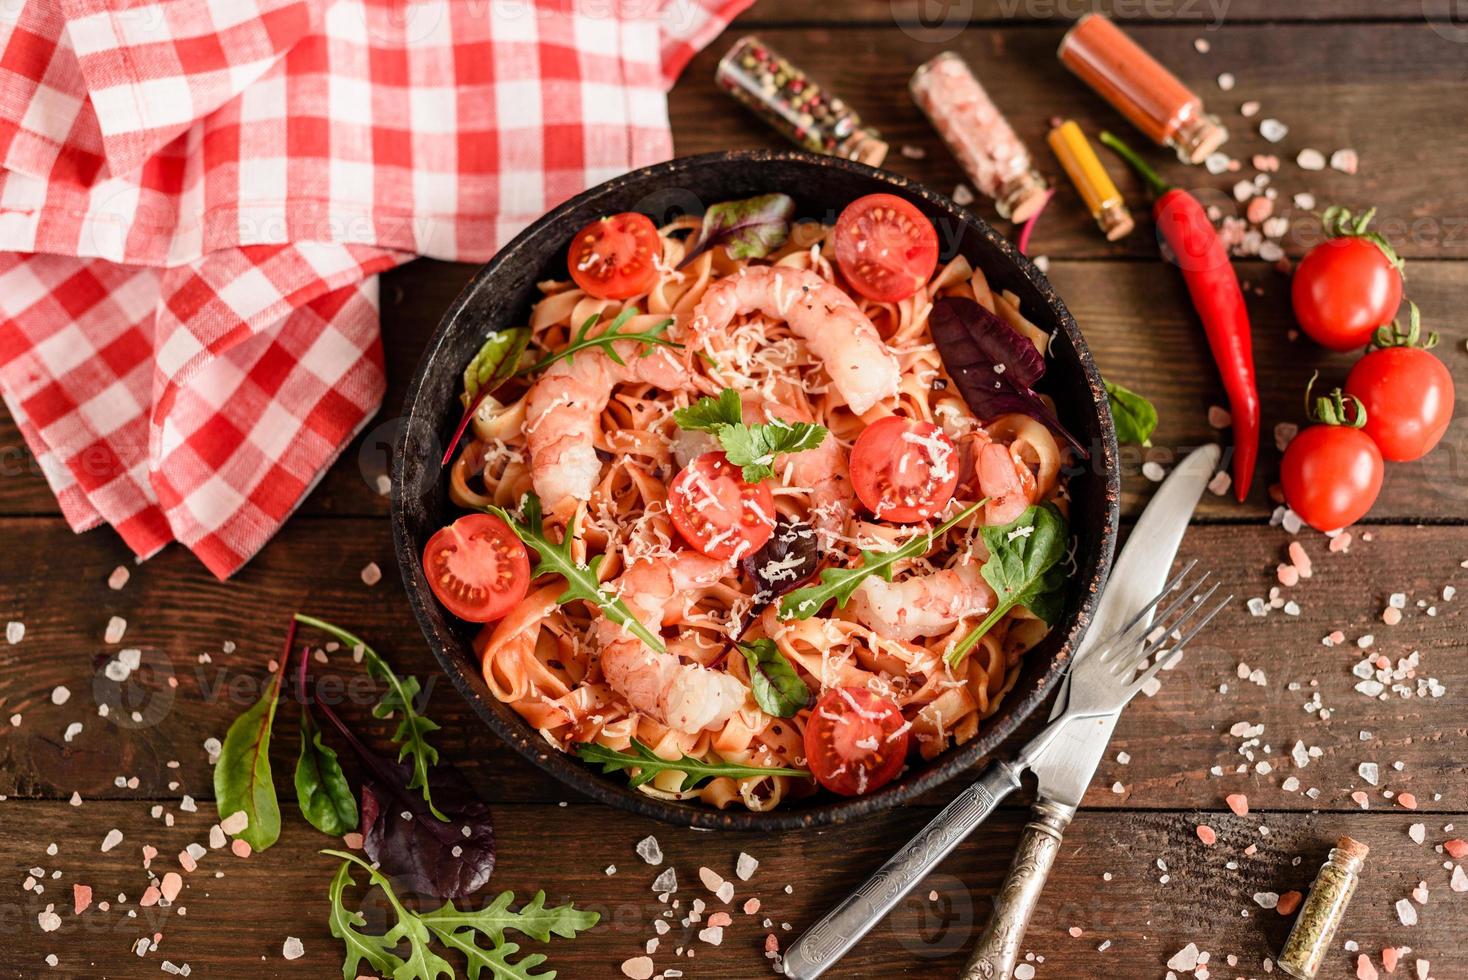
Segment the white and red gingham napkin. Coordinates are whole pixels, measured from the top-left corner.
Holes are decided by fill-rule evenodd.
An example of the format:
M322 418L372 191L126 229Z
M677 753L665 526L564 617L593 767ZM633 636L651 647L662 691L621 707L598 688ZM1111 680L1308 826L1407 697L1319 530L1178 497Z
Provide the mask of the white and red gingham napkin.
M108 522L140 557L178 539L221 578L232 574L270 538L356 431L375 413L385 390L375 274L417 255L478 262L556 203L611 176L671 156L665 93L691 56L751 0L54 0L0 8L0 391L74 530Z

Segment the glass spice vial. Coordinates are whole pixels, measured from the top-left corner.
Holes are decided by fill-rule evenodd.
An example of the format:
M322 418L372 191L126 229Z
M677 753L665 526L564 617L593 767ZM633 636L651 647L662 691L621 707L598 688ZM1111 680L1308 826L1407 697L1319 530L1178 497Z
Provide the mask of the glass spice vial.
M885 160L889 147L876 130L863 124L858 113L811 79L807 74L756 36L750 35L740 38L716 66L715 83L792 142L807 150L846 158L877 167Z
M1201 99L1104 15L1091 13L1082 17L1065 35L1057 52L1060 61L1156 143L1172 147L1184 163L1199 164L1226 142L1229 135L1216 116L1206 113Z
M918 68L910 79L909 88L914 101L927 116L978 191L994 200L1000 216L1021 224L1035 214L1045 202L1047 183L1033 168L1031 155L961 56L951 50L939 54Z
M1066 120L1051 130L1047 137L1047 141L1095 220L1109 241L1115 241L1129 234L1134 228L1134 220L1120 193L1111 179L1079 125L1074 120Z
M1332 946L1334 937L1359 882L1359 875L1370 848L1348 836L1341 836L1330 853L1327 861L1320 869L1276 963L1285 974L1298 980L1314 980L1326 955Z

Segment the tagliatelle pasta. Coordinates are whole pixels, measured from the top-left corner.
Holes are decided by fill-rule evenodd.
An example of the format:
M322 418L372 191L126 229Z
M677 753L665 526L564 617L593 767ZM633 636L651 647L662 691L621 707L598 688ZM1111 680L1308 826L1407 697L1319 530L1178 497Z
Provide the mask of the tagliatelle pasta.
M1048 632L1045 623L1018 605L997 621L955 668L944 657L994 606L994 593L978 571L988 556L978 528L998 522L981 459L1008 459L1003 489L1023 506L1051 501L1064 511L1063 452L1047 426L1021 414L977 420L945 369L927 325L934 301L946 295L974 299L1043 349L1048 337L1023 318L1013 295L992 290L982 274L961 257L938 266L924 288L895 303L874 302L850 290L835 264L828 226L796 222L785 244L763 260L735 261L715 247L679 268L699 220L686 217L657 230L662 252L655 283L644 295L621 301L596 298L569 281L543 281L528 319L533 357L564 349L593 316L603 326L630 309L621 333L644 332L669 319L666 336L682 348L618 346L627 365L614 368L600 349L577 352L565 391L533 390L538 378L516 379L480 405L448 477L448 496L463 509L514 508L545 479L545 467L574 465L566 450L546 451L547 433L571 426L565 414L605 401L589 421L594 458L578 456L591 492L543 501L548 534L575 525L572 555L583 564L600 557L596 577L610 591L659 611L667 655L694 671L664 673L671 683L694 685L719 674L718 689L733 700L705 727L648 707L660 692L629 697L626 681L603 667L607 645L639 641L602 623L601 610L584 601L559 602L566 585L558 579L539 580L503 620L484 626L475 643L488 688L561 751L586 742L624 751L638 741L666 760L686 756L762 767L804 769L809 706L783 718L767 714L750 694L750 668L734 641L767 637L813 694L837 687L860 687L895 703L921 759L974 738L1013 684L1020 659ZM821 448L774 459L769 487L776 516L808 523L819 532L822 567L858 566L860 550L889 554L986 493L992 503L937 537L923 553L899 563L891 583L872 577L843 608L832 603L806 619L782 619L777 605L756 606L756 586L733 560L683 569L690 551L670 518L669 486L675 475L717 444L707 432L681 430L672 413L729 389L741 395L744 411L764 420L818 423L829 431ZM897 524L860 507L846 478L846 453L865 429L892 414L935 424L952 443L962 478L955 501L928 522ZM791 283L800 284L802 302L816 283L836 289L870 324L897 373L892 392L858 414L827 368L847 344L843 334L824 335L819 357L809 334L776 315L798 299L778 294ZM817 790L814 780L784 775L713 778L687 792L682 774L669 769L640 786L647 794L764 811ZM710 290L768 266L790 273L759 273L773 290L757 313L738 311L725 325L711 314ZM647 379L666 369L687 380L669 390ZM575 390L584 378L612 379L606 392ZM964 607L947 589L988 598Z

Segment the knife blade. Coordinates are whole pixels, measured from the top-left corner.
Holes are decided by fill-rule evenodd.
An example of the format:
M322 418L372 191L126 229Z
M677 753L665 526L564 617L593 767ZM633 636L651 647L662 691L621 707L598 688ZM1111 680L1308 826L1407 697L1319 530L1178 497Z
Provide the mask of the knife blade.
M1222 451L1218 445L1207 445L1193 451L1168 475L1144 510L1114 564L1088 633L1074 656L1078 660L1134 616L1167 582L1179 546L1200 498L1220 461ZM1018 763L1028 765L1039 778L1039 798L1053 800L1071 807L1078 806L1110 741L1120 710L1105 717L1074 719L1031 759L1022 751ZM1070 700L1071 676L1068 672L1051 714L1052 722L1064 715Z

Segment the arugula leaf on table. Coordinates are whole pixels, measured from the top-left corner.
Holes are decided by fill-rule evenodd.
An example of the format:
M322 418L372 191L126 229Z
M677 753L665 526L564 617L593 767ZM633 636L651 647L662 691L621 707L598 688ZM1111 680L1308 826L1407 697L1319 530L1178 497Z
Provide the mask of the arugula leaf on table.
M1155 407L1149 400L1119 384L1104 380L1111 412L1113 417L1118 441L1123 444L1130 444L1146 447L1152 446L1151 437L1158 423L1158 414Z
M1051 503L1030 506L1011 523L998 527L984 527L980 531L990 556L981 569L984 578L994 590L998 600L995 608L945 656L949 665L957 666L991 627L1016 606L1023 606L1048 624L1054 624L1063 607L1065 578L1063 562L1068 552L1069 530L1065 519Z
M385 720L396 714L399 722L391 740L400 746L399 760L412 756L412 775L407 788L420 790L433 815L441 821L448 820L433 803L427 770L439 761L438 750L426 740L428 735L440 729L439 725L421 713L415 703L422 689L416 677L399 678L386 661L360 638L331 623L298 613L294 620L327 632L351 649L361 648L369 675L387 685L387 689L373 710L374 717Z
M685 791L694 789L709 779L725 776L739 778L779 775L810 779L810 771L798 769L763 767L724 762L709 762L686 755L677 760L664 759L639 740L632 739L632 752L623 752L595 743L580 743L575 750L584 761L602 765L604 773L635 769L641 770L630 777L629 786L636 788L649 782L659 773L665 771L679 771L692 778L691 782L685 779L681 789Z
M675 321L671 318L664 319L643 331L622 334L621 328L633 317L640 313L636 307L627 307L602 332L594 337L589 332L601 321L601 312L594 313L580 327L565 348L548 354L528 367L517 371L517 375L530 375L538 373L561 359L573 361L575 354L590 348L601 347L612 361L620 365L626 364L615 348L615 343L621 341L639 342L647 348L638 356L647 357L659 346L681 350L684 345L672 341L662 335Z
M718 398L706 396L688 407L674 412L674 420L683 430L709 432L718 439L730 463L742 467L745 483L756 483L775 476L773 465L776 456L818 448L829 432L820 424L777 420L762 424L746 425L743 421L741 400L737 391L727 388L722 390Z
M243 810L249 820L246 827L236 835L258 851L266 850L280 838L281 815L269 758L272 730L284 675L290 661L295 634L295 623L291 622L280 663L267 688L255 704L240 714L230 725L214 769L213 778L218 813L221 820Z
M703 252L718 245L723 245L731 259L763 258L785 243L795 211L795 201L783 193L773 193L736 201L724 202L710 206L705 212L698 235L678 267L682 268Z
M464 389L460 396L465 409L449 441L441 465L448 464L470 421L481 405L498 387L514 375L519 361L529 343L530 333L528 327L520 327L491 331L480 349L467 365L463 375Z
M541 503L535 494L527 494L522 501L523 521L502 507L491 505L484 509L503 520L539 558L531 573L532 579L545 575L556 575L565 579L568 588L557 600L561 605L580 599L596 605L608 619L635 635L656 652L665 653L666 648L661 638L652 632L634 616L622 600L603 589L596 574L605 555L595 556L587 566L576 562L571 551L575 536L575 516L568 524L559 543L549 540L543 526Z
M881 552L861 550L862 565L852 568L828 568L822 571L817 583L789 592L780 600L780 617L786 619L806 619L817 613L828 601L835 600L838 607L844 607L861 582L873 573L891 582L894 565L901 561L926 554L947 531L973 514L985 501L981 501L968 506L956 515L925 534L920 533L899 548L892 551Z
M810 690L772 639L760 638L746 643L737 643L736 647L744 657L749 671L752 693L760 709L771 716L785 718L792 717L810 702Z
M325 745L321 731L312 718L307 707L302 705L300 725L301 748L294 775L294 783L297 800L303 815L317 829L330 836L341 836L357 827L358 813L356 801L339 761L336 751Z
M379 972L399 980L434 980L455 975L452 966L432 949L432 939L465 955L470 980L477 980L486 968L495 980L554 980L555 971L531 972L547 961L543 953L533 953L516 960L521 946L505 939L505 932L512 929L541 942L549 942L552 935L569 939L597 924L599 913L575 909L574 904L546 908L542 891L518 912L508 908L514 900L513 892L503 892L488 907L475 911L461 911L449 901L432 913L409 911L399 900L388 878L353 854L327 849L326 854L344 859L329 891L331 910L329 922L332 933L347 946L342 968L344 980L354 980L363 961ZM369 885L381 888L397 921L384 935L372 935L360 931L366 918L346 908L344 894L347 887L356 883L351 876L354 864L369 872ZM398 952L405 941L410 945L406 960ZM491 947L482 947L477 940L482 936L490 941Z

